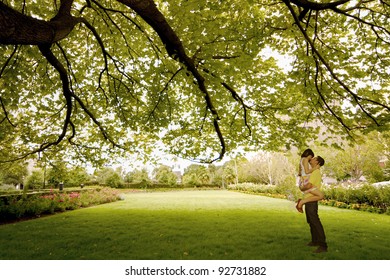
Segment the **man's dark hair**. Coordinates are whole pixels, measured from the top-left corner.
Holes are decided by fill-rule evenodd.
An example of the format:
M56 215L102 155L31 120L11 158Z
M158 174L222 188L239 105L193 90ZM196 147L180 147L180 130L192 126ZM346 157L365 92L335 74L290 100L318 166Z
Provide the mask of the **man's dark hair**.
M310 154L313 158L314 157L314 153L311 149L307 149L302 153L301 158L310 156Z
M318 162L320 166L323 166L325 164L325 160L320 156L318 156L316 157Z

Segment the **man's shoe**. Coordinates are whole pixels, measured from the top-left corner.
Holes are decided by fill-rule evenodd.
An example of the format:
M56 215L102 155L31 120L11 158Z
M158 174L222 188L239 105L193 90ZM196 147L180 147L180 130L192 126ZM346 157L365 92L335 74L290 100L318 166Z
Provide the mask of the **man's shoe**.
M319 244L315 242L310 242L305 245L309 246L319 246Z
M313 253L324 253L328 251L327 248L328 247L326 247L321 246L317 248Z

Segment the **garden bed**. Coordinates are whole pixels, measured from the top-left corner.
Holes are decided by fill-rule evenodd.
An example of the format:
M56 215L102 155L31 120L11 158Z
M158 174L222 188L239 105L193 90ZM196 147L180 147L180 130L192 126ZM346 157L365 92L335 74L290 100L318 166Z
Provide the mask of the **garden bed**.
M94 188L92 189L58 191L40 192L24 194L17 194L3 195L0 200L0 224L27 219L39 217L43 215L67 211L115 201L120 200L120 194L118 190L109 188Z
M381 214L384 213L390 216L390 187L386 186L379 187L375 187L371 185L365 184L363 185L344 185L324 186L322 190L325 196L324 200L320 201L320 204L335 207L349 209L372 212ZM228 189L247 193L263 195L278 198L284 198L296 201L301 194L296 186L288 187L268 185L248 184L229 185Z

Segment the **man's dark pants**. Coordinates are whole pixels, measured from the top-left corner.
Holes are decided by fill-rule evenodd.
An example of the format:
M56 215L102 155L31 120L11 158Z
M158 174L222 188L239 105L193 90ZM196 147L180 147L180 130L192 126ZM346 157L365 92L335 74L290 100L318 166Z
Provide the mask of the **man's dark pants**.
M312 238L312 242L318 245L319 246L327 248L326 238L324 230L321 222L318 215L318 202L309 202L305 204L305 210L307 222L309 223Z

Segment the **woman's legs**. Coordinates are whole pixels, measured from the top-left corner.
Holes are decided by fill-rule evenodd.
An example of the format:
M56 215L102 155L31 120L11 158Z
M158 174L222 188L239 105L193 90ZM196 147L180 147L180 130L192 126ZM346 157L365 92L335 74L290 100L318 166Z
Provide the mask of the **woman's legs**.
M309 179L306 177L302 177L300 178L299 187L302 192L304 192L310 189L312 187L309 184Z
M296 206L296 207L299 212L303 212L302 209L304 204L310 202L315 202L323 199L324 198L324 194L319 190L315 188L309 192L313 195L312 196L299 200Z

